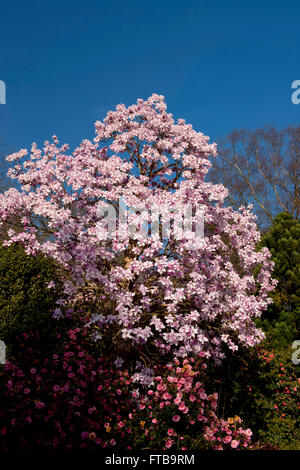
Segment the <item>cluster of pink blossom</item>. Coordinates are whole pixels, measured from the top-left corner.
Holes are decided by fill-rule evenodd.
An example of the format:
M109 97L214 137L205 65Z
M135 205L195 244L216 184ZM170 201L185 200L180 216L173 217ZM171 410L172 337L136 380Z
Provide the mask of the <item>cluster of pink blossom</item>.
M253 346L262 340L263 334L252 321L270 304L268 293L275 287L270 274L273 265L266 247L258 252L255 248L260 238L250 207L235 211L223 204L228 191L222 186L209 183L205 178L211 164L209 159L217 156L216 145L209 143L209 138L194 129L182 119L175 122L172 115L167 112L163 96L153 95L147 100L139 99L134 106L118 105L115 111L109 112L103 122L96 122L96 137L93 142L86 140L70 155L66 144L61 146L54 135L52 143L46 141L42 151L33 143L29 156L24 149L7 158L11 161L20 160L9 172L10 177L17 180L17 186L0 195L0 221L8 223L19 220L19 229L10 228L6 244L22 242L30 254L42 253L58 262L65 272L64 291L54 314L59 318L71 304L89 302L93 314L101 314L104 302L112 302L114 318L113 327L119 329L119 338L140 345L152 343L162 353L173 353L183 357L201 353L220 362L228 349L235 350L241 345ZM167 242L159 238L126 236L114 239L99 239L97 232L99 202L106 202L115 205L122 197L128 206L138 208L141 203L148 207L171 207L175 205L198 204L205 208L205 236L196 249L189 249L189 239L179 239L171 233ZM140 216L136 213L130 216L132 223L137 222Z
M237 417L226 421L217 417L217 407L218 397L217 393L207 394L202 381L205 379L207 365L200 356L196 359L185 359L181 362L175 358L174 362L162 367L155 367L155 374L153 378L153 385L143 394L137 394L136 411L129 414L135 433L135 440L142 449L160 450L164 442L163 450L174 448L185 450L204 448L220 449L246 447L250 444L252 432L248 429L244 430L241 426L237 427L237 423L242 423L241 419Z
M58 352L44 358L40 356L37 349L31 347L36 341L36 334L25 334L18 340L20 357L13 362L8 362L0 371L0 396L1 400L0 419L0 450L27 450L51 448L56 450L63 449L126 447L126 437L131 431L130 426L125 426L128 410L134 403L130 389L131 382L128 371L117 370L111 363L88 352L84 338L77 328L69 331L69 339L60 347Z
M240 417L236 416L233 418L228 418L227 420L221 419L211 423L210 426L206 426L204 433L204 437L208 442L212 443L212 449L217 450L236 449L241 448L245 448L249 447L251 441L252 431L249 429L243 429L241 425L242 421Z
M135 384L127 369L120 370L122 363L120 357L113 362L91 353L91 345L86 342L88 331L77 328L68 331L68 338L62 340L59 333L58 351L47 357L39 355L37 347L38 332L31 334L24 333L19 340L19 356L12 362L8 362L0 371L0 397L2 405L0 412L0 450L68 449L114 448L120 450L166 449L175 448L183 450L213 448L244 448L250 444L251 430L245 430L240 426L241 420L236 417L231 422L218 419L216 414L218 397L216 393L207 393L202 382L207 380L207 366L202 357L180 360L175 358L169 365L153 366L152 385L144 388Z

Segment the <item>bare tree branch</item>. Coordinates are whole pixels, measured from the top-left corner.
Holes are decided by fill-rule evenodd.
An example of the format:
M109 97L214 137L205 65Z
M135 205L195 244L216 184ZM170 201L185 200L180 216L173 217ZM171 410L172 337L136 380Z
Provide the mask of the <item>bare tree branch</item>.
M278 212L286 212L299 219L300 205L300 191L299 187L300 175L300 126L296 127L291 126L286 129L279 131L269 126L255 131L235 130L219 142L219 157L213 160L213 164L209 176L213 182L225 184L229 191L228 202L235 208L252 203L258 219L258 224L263 228L270 224Z

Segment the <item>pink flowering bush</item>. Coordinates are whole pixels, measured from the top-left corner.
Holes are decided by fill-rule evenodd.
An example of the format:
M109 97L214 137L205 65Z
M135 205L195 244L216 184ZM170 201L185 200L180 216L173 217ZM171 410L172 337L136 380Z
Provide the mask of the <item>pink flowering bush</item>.
M73 153L54 136L52 142L46 141L42 149L33 144L30 153L23 149L6 159L15 163L8 176L17 181L17 186L0 195L0 220L3 224L13 218L20 220L18 230L9 229L6 245L16 242L23 243L27 253L34 255L40 252L58 263L63 274L64 288L53 315L58 318L64 315L69 306L85 305L92 324L108 333L107 343L125 355L135 355L134 348L145 346L162 354L174 354L183 357L202 353L220 363L229 349L235 351L241 346L253 346L262 340L263 334L253 322L270 303L268 295L275 285L271 278L272 262L267 248L255 249L260 237L250 208L242 208L239 212L223 204L228 191L221 185L215 185L207 181L206 176L211 165L210 159L217 156L216 145L209 143L209 138L194 129L182 119L175 122L172 114L167 112L163 96L153 95L146 100L138 99L137 104L127 107L121 104L108 114L104 120L95 124L96 136L93 142L85 139ZM175 225L168 232L168 241L155 237L143 237L140 232L118 234L110 239L98 228L102 218L98 207L116 206L121 197L126 205L137 210L128 216L129 222L136 227L148 221L148 216L138 212L144 205L149 212L153 207L172 208L200 205L204 209L205 227L205 238L194 242L192 250L188 234L178 238L179 230ZM103 314L103 304L108 305Z
M237 416L233 418L228 418L227 420L221 419L217 420L210 425L205 428L204 437L208 442L210 442L213 450L223 450L230 449L247 448L251 441L252 431L249 429L243 429L240 425L242 422L241 418Z
M171 364L156 369L152 384L145 393L136 394L136 410L129 414L134 432L132 436L132 444L142 449L160 450L173 449L181 450L202 449L211 449L244 448L249 445L252 433L249 429L245 430L240 426L241 418L225 421L217 417L217 409L218 397L217 393L207 394L202 381L206 379L206 364L201 357L195 359L185 359L181 362L177 359Z
M131 431L126 419L131 400L129 375L127 371L122 372L88 350L83 333L80 335L78 329L69 330L69 341L64 342L60 351L50 357L41 357L38 350L31 347L36 335L24 333L19 343L19 357L1 367L0 372L0 450L29 450L46 448L55 449L103 448L126 445L125 435Z
M68 331L69 340L63 340L57 352L48 357L43 357L35 346L35 334L24 333L18 342L19 355L0 369L0 397L1 401L0 418L0 450L67 449L102 449L131 450L201 449L218 448L244 448L249 444L251 432L224 421L217 418L217 393L205 393L203 382L206 378L206 365L203 358L178 360L165 366L153 367L153 374L142 372L134 374L125 369L120 369L123 363L120 359L112 362L99 357L87 341L87 330L76 328Z

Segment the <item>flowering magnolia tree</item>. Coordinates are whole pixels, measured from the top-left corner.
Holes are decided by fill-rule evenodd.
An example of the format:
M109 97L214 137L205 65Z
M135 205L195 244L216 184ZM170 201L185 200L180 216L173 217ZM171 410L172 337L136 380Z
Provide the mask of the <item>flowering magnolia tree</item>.
M8 174L19 183L0 196L0 215L2 223L12 223L6 244L22 242L28 254L42 253L56 261L61 268L64 281L64 289L54 316L63 316L69 307L84 306L91 324L98 330L98 337L109 335L111 345L135 347L183 356L200 354L220 362L228 349L235 350L241 345L255 346L263 337L263 333L255 327L254 318L259 317L270 301L268 295L274 286L270 273L273 267L267 248L257 251L255 247L260 237L250 208L241 208L239 212L222 205L228 191L221 185L215 185L204 179L211 165L209 158L217 156L216 144L210 144L208 137L196 131L182 119L175 122L172 115L167 112L163 96L153 95L145 101L139 98L136 105L126 107L120 103L104 120L95 124L96 134L94 142L86 140L70 155L66 144L61 146L54 135L52 143L46 141L41 151L34 142L29 157L24 149L6 158L10 161L17 161ZM145 221L137 210L141 207L175 207L195 204L205 208L205 238L195 240L191 250L189 237L176 237L176 227L168 232L169 238L142 236L137 230L136 237L124 232L121 236L105 237L99 228L101 204L108 203L118 211L117 204L121 197L127 206L137 208L128 217L130 222L137 225ZM12 224L18 219L17 228Z

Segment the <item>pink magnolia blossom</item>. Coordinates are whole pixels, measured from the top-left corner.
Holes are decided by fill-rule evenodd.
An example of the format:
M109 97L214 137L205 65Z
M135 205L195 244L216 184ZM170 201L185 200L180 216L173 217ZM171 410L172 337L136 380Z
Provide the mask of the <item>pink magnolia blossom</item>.
M93 142L85 139L73 153L68 151L68 145L60 145L56 136L40 150L34 142L29 153L23 149L7 158L8 162L18 160L8 174L18 184L0 195L0 219L2 224L11 218L21 216L19 230L9 229L6 245L16 242L23 243L28 254L43 254L59 263L66 273L61 296L53 315L59 319L69 307L89 303L95 314L94 322L107 331L119 329L120 338L138 345L151 343L163 353L173 353L183 357L192 354L203 354L220 363L228 349L235 351L240 346L253 346L263 340L263 334L253 322L271 302L268 295L275 285L271 278L272 264L268 249L255 250L260 238L251 209L243 207L238 211L223 204L228 192L224 186L210 183L207 176L211 163L210 159L217 157L216 145L209 142L209 138L181 119L174 121L172 114L167 113L164 97L154 94L146 100L139 99L136 104L128 107L121 103L102 120L95 123L96 136ZM162 210L162 218L166 217L165 209L194 204L205 207L205 235L191 251L189 240L178 237L179 229L175 224L167 242L157 237L143 237L139 232L132 236L126 232L109 240L99 228L99 204L117 204L121 197L128 207L151 209L156 206ZM111 301L115 307L114 315L99 315L98 306ZM148 221L148 215L129 213L130 223L138 225Z

